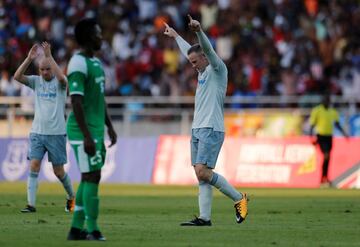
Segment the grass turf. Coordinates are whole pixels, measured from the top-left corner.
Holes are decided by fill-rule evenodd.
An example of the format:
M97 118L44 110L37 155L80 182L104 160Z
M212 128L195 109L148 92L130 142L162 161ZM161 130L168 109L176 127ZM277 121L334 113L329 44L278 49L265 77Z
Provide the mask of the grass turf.
M100 213L99 224L103 233L108 241L101 246L184 246L188 247L201 246L242 246L247 247L258 246L316 246L320 247L337 246L360 246L360 190L312 189L245 189L250 194L249 215L245 222L239 225L235 223L234 211L232 202L224 196L216 192L213 200L212 227L180 227L179 222L190 219L198 212L197 203L197 187L122 185L102 184L100 188ZM26 205L26 183L2 183L0 185L0 246L27 246L87 246L95 244L84 241L71 242L65 240L71 221L72 215L64 212L65 198L64 193L59 183L40 183L37 200L37 214L22 214L18 211Z

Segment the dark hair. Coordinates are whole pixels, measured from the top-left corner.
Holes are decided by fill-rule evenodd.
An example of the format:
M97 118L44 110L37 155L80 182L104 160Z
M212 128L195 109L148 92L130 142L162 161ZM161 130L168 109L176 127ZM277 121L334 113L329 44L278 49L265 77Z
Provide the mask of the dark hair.
M202 49L200 45L201 44L195 43L197 44L192 45L188 51L187 50L187 55L189 55L194 52L197 53L202 53Z
M88 38L91 36L95 29L95 27L98 23L97 22L94 18L87 18L80 20L76 25L74 31L76 42L81 46L83 46L87 44L91 39Z

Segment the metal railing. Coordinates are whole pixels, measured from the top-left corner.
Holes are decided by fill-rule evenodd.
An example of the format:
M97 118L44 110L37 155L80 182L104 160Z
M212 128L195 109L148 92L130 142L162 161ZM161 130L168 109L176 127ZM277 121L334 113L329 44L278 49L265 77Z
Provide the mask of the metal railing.
M141 129L151 134L153 132L154 135L161 134L163 129L167 134L188 134L191 127L191 123L193 114L194 100L194 96L187 96L175 97L171 96L143 97L131 97L109 96L106 99L109 112L113 119L119 132L126 136L141 134ZM238 113L249 113L260 112L270 114L282 112L287 112L291 113L295 111L299 114L304 116L308 115L312 107L320 102L321 97L317 95L307 97L297 96L261 96L243 97L239 96L231 97L226 97L224 110L225 114ZM0 119L7 122L6 127L2 128L0 136L12 136L14 123L17 117L26 117L31 119L34 113L30 110L23 110L24 104L27 106L32 103L33 97L0 97ZM332 101L338 110L346 116L357 113L357 108L360 102L353 100L348 100L338 96L333 96ZM70 101L70 97L68 97L66 107L68 114L71 110ZM154 126L158 126L159 130L155 130Z

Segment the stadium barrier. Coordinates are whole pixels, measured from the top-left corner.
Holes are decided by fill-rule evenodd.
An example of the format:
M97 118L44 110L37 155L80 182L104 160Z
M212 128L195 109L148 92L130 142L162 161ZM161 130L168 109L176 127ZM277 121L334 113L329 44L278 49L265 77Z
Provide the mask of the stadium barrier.
M307 119L312 106L320 102L320 97L313 96L309 97L301 96L259 96L249 97L241 96L225 97L225 123L226 133L233 136L262 137L286 137L303 135L308 129ZM109 107L109 113L113 119L115 130L123 136L140 137L144 136L175 135L188 135L190 131L193 114L194 97L184 96L130 97L108 96L106 100ZM34 113L32 97L0 97L0 138L15 138L27 136L30 130ZM350 134L360 137L360 118L357 108L360 102L337 96L331 97L334 104L341 114L341 121ZM68 116L70 110L70 97L68 97L66 108Z
M226 137L215 171L224 175L233 185L250 187L271 187L316 188L320 186L321 168L322 157L319 150L311 144L309 137L298 137L277 139L273 138L242 138ZM190 136L180 136L176 135L170 136L165 135L157 137L129 138L119 138L118 143L107 151L107 156L102 175L102 182L117 183L155 184L178 185L192 185L197 183L193 170L190 164ZM329 167L330 177L335 187L342 188L360 188L360 153L355 151L360 149L360 138L335 138L331 162ZM28 140L24 138L0 138L0 162L1 166L0 181L25 181L28 175L29 163L27 159ZM68 158L66 169L74 181L79 181L80 177L72 150L68 144L67 148ZM43 181L57 181L51 166L45 157L39 177Z

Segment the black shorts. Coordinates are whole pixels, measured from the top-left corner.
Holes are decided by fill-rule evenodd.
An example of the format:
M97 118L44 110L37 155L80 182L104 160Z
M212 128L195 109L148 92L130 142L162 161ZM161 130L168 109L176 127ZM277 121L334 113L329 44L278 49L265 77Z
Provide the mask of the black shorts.
M320 148L323 153L328 152L330 152L332 148L332 138L333 140L332 136L317 135L317 142Z

